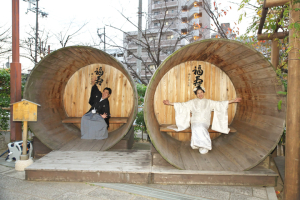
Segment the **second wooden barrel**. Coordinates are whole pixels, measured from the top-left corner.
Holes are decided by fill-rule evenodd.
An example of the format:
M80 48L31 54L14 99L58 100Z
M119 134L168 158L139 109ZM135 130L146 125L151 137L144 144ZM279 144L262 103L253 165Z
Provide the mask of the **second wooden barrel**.
M67 143L80 137L80 121L82 116L89 110L90 106L88 103L92 85L91 80L91 76L97 76L97 86L101 92L106 87L112 88L112 93L109 99L111 116L110 120L109 137L101 142L101 147L96 148L100 150L106 150L110 148L123 138L132 126L137 113L137 93L135 84L132 78L122 64L111 56L100 50L89 47L83 47L78 46L63 48L52 53L39 62L37 66L33 69L25 87L24 98L39 104L42 106L38 109L38 122L28 123L34 134L47 146L53 150L59 149Z
M179 169L213 171L239 171L251 169L262 161L276 146L283 132L286 110L286 98L276 93L284 89L277 79L275 70L268 60L260 53L254 49L242 43L236 41L219 39L211 39L192 43L180 49L168 57L159 67L153 76L147 88L144 107L144 116L146 124L152 143L158 152L171 164ZM164 127L170 124L175 124L174 107L163 105L162 100L168 99L172 102L185 102L196 97L193 93L194 84L200 84L206 88L205 98L215 100L230 100L240 96L243 100L238 104L229 106L228 113L230 127L237 131L227 134L212 133L212 150L204 156L197 151L190 148L190 132L186 131L178 132L170 131ZM279 100L283 101L281 110L276 109Z

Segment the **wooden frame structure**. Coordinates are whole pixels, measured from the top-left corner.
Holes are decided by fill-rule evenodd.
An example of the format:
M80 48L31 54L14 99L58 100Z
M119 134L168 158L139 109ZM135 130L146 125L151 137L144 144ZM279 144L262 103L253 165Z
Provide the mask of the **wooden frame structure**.
M300 87L300 68L299 70L300 62L300 55L299 51L300 45L299 32L294 28L288 32L291 49L288 56L289 61L288 64L288 87L287 102L286 145L285 172L284 195L284 199L300 199L300 144L299 146L300 138L300 103L299 105L300 97L299 89ZM295 3L294 0L265 0L261 19L258 32L258 39L261 40L269 39L261 36L262 31L268 8L269 7L282 6L288 2L290 6L290 23L299 22L300 16L299 7L300 9L300 3ZM278 33L274 32L276 33L271 34L272 46L272 50L271 55L272 63L275 67L278 66L279 56L278 39L282 39L287 36L287 33Z
M285 122L285 97L277 95L277 91L282 90L283 86L279 85L276 77L276 73L273 67L262 54L242 43L235 41L219 39L210 39L193 43L182 48L167 58L156 71L149 84L146 93L144 111L145 120L151 140L157 151L171 164L179 169L198 170L218 170L239 171L248 170L260 163L263 159L269 155L276 146L282 134ZM202 61L211 63L225 72L231 80L235 88L238 97L244 98L242 102L238 104L237 112L231 125L238 132L220 136L212 141L212 151L202 156L197 150L191 150L189 142L181 142L174 139L164 132L160 132L160 125L156 117L154 108L155 100L155 93L159 83L163 76L175 66L188 61ZM277 111L277 103L280 98L283 102L282 111ZM208 165L207 162L214 163Z

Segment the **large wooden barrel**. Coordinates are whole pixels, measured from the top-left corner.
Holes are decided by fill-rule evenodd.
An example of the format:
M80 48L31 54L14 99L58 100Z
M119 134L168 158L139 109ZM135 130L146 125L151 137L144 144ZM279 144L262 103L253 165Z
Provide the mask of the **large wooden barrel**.
M240 42L220 39L210 39L193 43L180 49L168 57L159 67L153 76L148 86L145 99L144 114L146 125L152 142L157 151L171 164L180 169L212 171L239 171L251 169L262 161L276 146L283 132L286 110L286 100L284 96L277 95L277 91L282 91L283 87L276 78L276 73L273 67L262 54ZM173 107L163 105L162 100L168 99L172 102L185 102L196 97L193 92L194 84L201 82L206 89L205 98L215 100L230 100L240 96L243 101L236 105L230 104L228 111L229 125L235 131L228 134L211 133L212 143L212 151L204 155L200 154L198 150L191 149L190 144L191 133L189 131L175 132L168 131L165 126L169 124L175 124L175 113ZM282 109L278 111L277 104L282 99Z
M134 81L122 64L111 56L100 50L89 47L74 46L60 49L50 54L40 61L37 66L33 69L29 78L25 86L24 98L42 105L38 110L38 121L29 123L30 128L33 132L45 145L54 150L60 149L65 144L80 137L80 119L90 108L88 102L92 85L91 82L91 76L98 75L97 86L101 92L106 87L112 88L112 93L109 99L111 116L108 138L102 142L100 150L106 150L113 146L124 137L131 127L137 114L137 93Z

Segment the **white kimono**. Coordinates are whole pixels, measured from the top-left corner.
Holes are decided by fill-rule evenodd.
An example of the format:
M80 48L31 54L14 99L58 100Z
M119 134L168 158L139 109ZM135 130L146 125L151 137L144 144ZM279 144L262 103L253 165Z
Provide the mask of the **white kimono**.
M190 127L190 123L191 125L192 134L191 141L191 146L193 149L197 149L201 147L206 149L211 150L211 141L208 129L210 125L211 111L214 111L213 123L212 124L212 129L219 132L223 133L228 134L230 129L228 127L228 115L227 110L229 101L215 101L207 99L201 99L197 98L187 102L181 103L174 103L175 113L175 118L176 124L178 128L171 126L168 127L176 131L181 131ZM192 117L189 116L192 111Z

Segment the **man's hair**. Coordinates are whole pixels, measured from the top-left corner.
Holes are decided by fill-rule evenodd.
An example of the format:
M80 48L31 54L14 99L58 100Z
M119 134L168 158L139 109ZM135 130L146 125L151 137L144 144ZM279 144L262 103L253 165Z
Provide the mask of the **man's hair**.
M108 90L110 95L112 92L111 88L106 87L106 89L105 87L103 91L106 90Z

